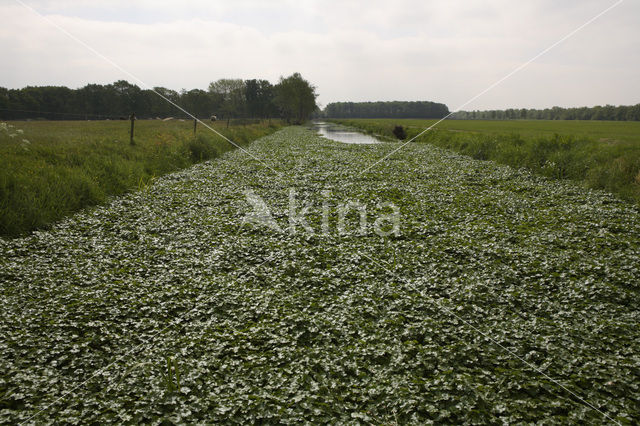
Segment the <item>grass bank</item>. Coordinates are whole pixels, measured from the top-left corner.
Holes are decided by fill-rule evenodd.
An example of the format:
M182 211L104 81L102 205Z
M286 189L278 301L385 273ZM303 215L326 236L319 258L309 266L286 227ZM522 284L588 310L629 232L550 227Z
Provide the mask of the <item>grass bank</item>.
M435 130L427 132L415 140L453 150L480 160L491 160L514 167L523 167L547 177L580 181L589 188L606 190L628 201L640 203L640 123L634 122L537 121L495 121L453 120L441 122ZM393 138L393 128L398 125L404 128L410 139L435 122L430 120L353 119L333 121L361 129L368 133Z
M102 203L109 197L148 185L154 178L201 161L216 157L235 147L199 124L195 138L193 132L193 122L176 120L164 122L157 120L141 120L136 122L134 145L129 144L129 121L8 122L0 125L0 236L16 236L45 226L85 207ZM226 123L209 123L217 130L238 144L244 145L281 127L281 122L238 122L226 127Z

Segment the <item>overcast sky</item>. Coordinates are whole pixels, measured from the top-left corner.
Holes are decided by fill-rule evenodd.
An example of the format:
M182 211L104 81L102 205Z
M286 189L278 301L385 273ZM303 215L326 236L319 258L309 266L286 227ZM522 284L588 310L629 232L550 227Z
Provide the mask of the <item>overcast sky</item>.
M0 56L0 87L19 88L28 85L63 85L75 88L91 83L109 83L122 78L142 86L162 86L177 90L206 87L217 78L261 78L276 82L279 76L299 72L316 86L322 106L334 101L429 100L445 103L453 110L608 7L617 0L508 0L484 1L462 0L403 0L369 1L330 0L224 1L100 0L84 1L62 0L21 0L144 82L137 82L14 0L0 0ZM625 1L463 109L568 106L640 103L640 0Z

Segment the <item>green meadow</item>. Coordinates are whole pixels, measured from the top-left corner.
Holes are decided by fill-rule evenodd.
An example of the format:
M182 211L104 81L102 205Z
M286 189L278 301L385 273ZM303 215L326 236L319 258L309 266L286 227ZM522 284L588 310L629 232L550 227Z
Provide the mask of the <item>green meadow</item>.
M193 121L184 120L140 120L135 122L134 145L130 144L130 121L15 121L0 124L0 236L15 236L44 227L85 207L105 202L108 197L145 187L154 179L165 174L220 155L235 147L200 124L194 136ZM279 121L236 120L227 128L226 122L207 123L240 146L282 127Z
M568 135L593 139L604 142L615 143L631 142L640 144L640 122L632 121L591 121L569 120L459 120L447 119L437 124L438 129L475 134L517 134L524 138L551 137L555 135ZM385 129L393 129L393 125L401 125L414 134L436 123L438 119L341 119L337 120L373 132L378 129L385 134Z

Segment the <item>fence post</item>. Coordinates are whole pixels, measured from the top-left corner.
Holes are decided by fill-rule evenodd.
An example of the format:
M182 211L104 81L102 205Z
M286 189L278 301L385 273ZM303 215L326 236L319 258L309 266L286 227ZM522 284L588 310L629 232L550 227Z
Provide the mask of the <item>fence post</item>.
M193 129L194 137L196 136L197 120L198 119L194 118L194 125Z
M135 112L132 112L131 116L130 114L130 123L131 121L130 130L130 144L133 145L134 145L134 123L136 119L135 114Z

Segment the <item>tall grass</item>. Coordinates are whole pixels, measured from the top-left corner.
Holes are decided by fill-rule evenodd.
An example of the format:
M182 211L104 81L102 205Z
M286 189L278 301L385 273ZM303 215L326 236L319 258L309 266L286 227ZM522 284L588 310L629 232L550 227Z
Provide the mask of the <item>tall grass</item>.
M55 221L82 208L104 202L107 198L145 185L153 178L198 162L217 157L234 146L201 126L194 138L192 122L139 120L135 125L135 144L129 144L129 121L74 122L7 122L0 131L0 236L14 236L45 227ZM281 122L244 124L232 122L228 129L226 123L212 123L215 129L241 146L282 127Z
M636 123L612 122L598 123L598 131L593 138L579 130L580 121L568 123L525 121L509 122L512 130L520 130L520 132L503 133L504 122L477 122L476 128L472 127L476 122L456 120L449 123L444 127L430 131L417 138L416 142L428 143L445 148L482 160L491 160L514 167L523 167L550 178L577 180L592 189L603 189L634 203L640 203L640 126ZM371 133L380 135L389 140L395 139L392 130L397 124L404 125L408 138L412 138L431 124L431 120L390 120L361 119L357 120L333 120ZM549 133L549 128L554 128L561 133ZM582 122L587 128L594 123ZM568 132L578 131L578 135ZM607 133L602 129L610 129Z

